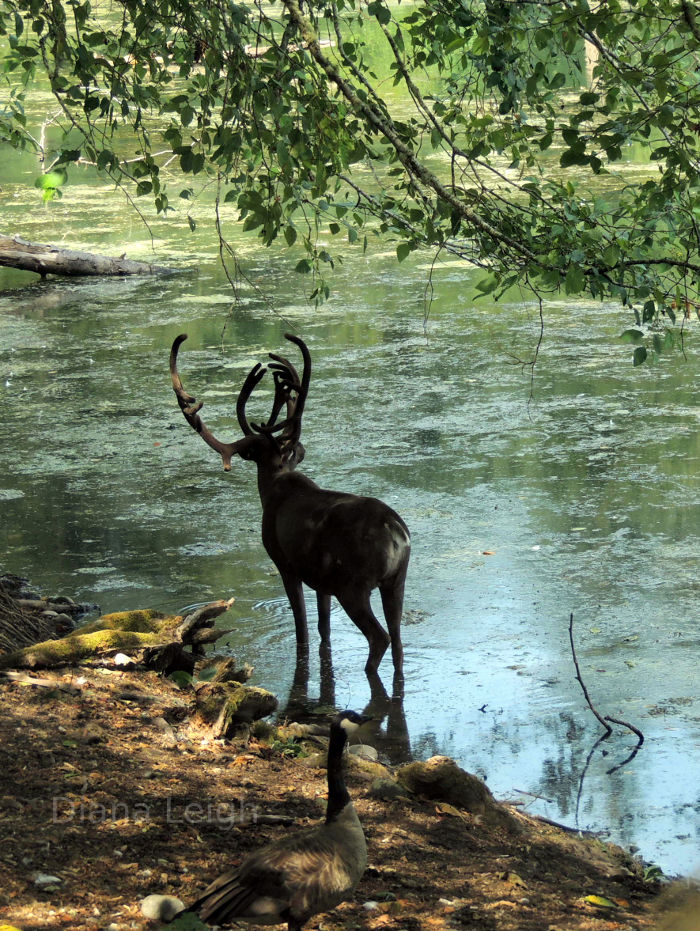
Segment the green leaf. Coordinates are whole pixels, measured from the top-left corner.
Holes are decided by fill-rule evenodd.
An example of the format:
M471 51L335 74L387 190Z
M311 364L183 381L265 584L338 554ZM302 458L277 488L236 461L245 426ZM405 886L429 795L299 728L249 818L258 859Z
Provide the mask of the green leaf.
M182 913L175 918L168 926L176 931L207 931L209 925L205 924L198 916L192 913Z
M408 242L402 242L397 246L396 251L397 259L399 263L405 260L412 250L412 244Z
M576 264L570 264L564 282L564 289L566 294L578 294L584 290L586 281L585 274L581 266Z
M607 266L613 266L618 262L620 255L620 250L618 246L614 244L612 244L603 251L603 260Z
M293 226L289 225L284 228L284 237L286 242L289 247L293 246L297 239L297 230Z
M621 341L625 343L639 344L643 341L644 335L642 331L638 329L633 328L623 331L620 337Z
M61 169L56 169L42 175L35 180L34 186L41 190L54 190L67 182L67 174L65 170Z
M76 161L80 158L81 154L81 149L62 149L59 155L59 159L61 163L72 162Z
M634 350L633 359L633 363L635 367L641 365L646 361L647 357L647 349L643 346L639 346Z
M498 279L496 275L491 273L478 281L475 286L478 291L485 295L494 292L498 286Z
M616 902L603 896L595 895L589 895L584 897L583 901L588 904L601 908L610 909L615 909L619 907Z
M384 25L388 25L391 20L391 14L388 8L379 0L373 0L375 1L368 4L367 10L370 15L376 17L380 24Z
M189 687L193 681L192 675L183 670L175 670L166 677L177 684L179 688L184 689Z
M564 151L560 157L560 163L561 167L567 167L575 165L585 165L589 164L589 156L579 149L575 149L571 148Z
M99 152L96 162L98 170L103 170L112 165L115 159L115 156L113 152L105 149Z
M566 82L566 77L564 73L558 71L553 77L550 81L549 84L550 89L555 90L560 88L564 86Z

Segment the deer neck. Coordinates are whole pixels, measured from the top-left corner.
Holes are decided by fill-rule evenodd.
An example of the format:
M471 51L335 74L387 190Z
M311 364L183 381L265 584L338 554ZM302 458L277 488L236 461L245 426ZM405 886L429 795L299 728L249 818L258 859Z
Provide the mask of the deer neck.
M304 496L318 489L317 485L307 476L295 470L296 463L281 464L276 468L271 468L266 464L258 464L258 490L264 512L268 509L275 511L282 505L293 503L300 496Z
M274 498L279 485L280 479L284 476L291 474L293 467L287 466L279 460L272 462L261 462L257 464L257 472L258 490L263 508Z

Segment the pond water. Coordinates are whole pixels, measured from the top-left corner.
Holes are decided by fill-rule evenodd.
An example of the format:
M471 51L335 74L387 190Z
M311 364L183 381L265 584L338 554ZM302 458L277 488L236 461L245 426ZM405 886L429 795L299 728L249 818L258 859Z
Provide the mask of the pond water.
M335 275L333 299L319 309L308 305L292 253L264 253L251 238L235 241L248 275L236 306L216 257L207 199L191 207L201 224L192 235L184 218L153 222L154 251L139 220L110 190L76 174L62 201L43 208L30 184L36 169L25 160L7 163L1 197L5 230L33 239L199 269L168 279L88 282L47 281L15 272L0 272L0 360L4 441L0 447L2 568L28 576L47 593L65 593L109 611L148 606L177 610L188 604L234 595L236 603L223 622L236 628L225 648L255 665L255 680L286 699L294 680L294 631L281 583L259 540L260 509L253 465L236 461L230 474L183 421L170 388L167 363L170 342L183 329L191 335L180 354L184 386L206 402L205 419L223 439L236 438L235 398L245 373L269 351L285 351L284 331L294 330L308 342L315 363L302 437L308 453L302 469L322 485L379 496L401 513L412 531L413 549L405 605L406 686L403 705L392 705L392 756L448 754L485 779L497 797L519 800L528 810L633 846L667 871L688 873L700 864L700 702L697 692L700 496L697 322L688 328L688 352L636 370L616 336L630 322L616 307L563 301L546 304L544 341L534 375L513 360L531 358L539 333L538 307L529 301L475 302L470 270L447 261L434 270L435 297L426 323L424 300L430 257L397 265L392 251L350 255ZM332 620L335 699L340 706L363 707L370 699L364 638L336 607ZM635 736L621 728L604 743L575 678L568 633L571 612L582 674L597 708L639 726L647 739L635 757ZM317 660L307 688L313 697L321 687ZM389 657L380 668L390 686Z

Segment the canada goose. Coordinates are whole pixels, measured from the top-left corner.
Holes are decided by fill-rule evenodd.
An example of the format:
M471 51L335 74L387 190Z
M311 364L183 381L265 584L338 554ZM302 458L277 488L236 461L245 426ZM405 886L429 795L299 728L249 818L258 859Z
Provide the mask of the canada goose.
M343 772L342 754L348 736L370 718L348 710L338 714L331 723L327 765L328 803L324 822L313 827L284 837L264 847L244 861L238 868L218 877L186 911L197 914L206 923L219 925L241 920L259 924L274 924L287 922L289 931L299 931L312 915L331 909L347 898L357 884L367 865L367 851L363 830L346 787Z

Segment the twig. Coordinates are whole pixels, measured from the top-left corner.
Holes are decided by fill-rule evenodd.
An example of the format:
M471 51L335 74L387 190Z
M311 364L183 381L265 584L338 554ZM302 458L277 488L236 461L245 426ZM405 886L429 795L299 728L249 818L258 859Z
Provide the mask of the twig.
M644 735L638 728L626 721L606 715L605 720L625 727L632 731L639 739L639 747L644 741Z
M563 823L538 814L530 814L529 817L541 823L555 827L566 832L591 837L595 837L602 836L603 832L597 832L568 825Z
M638 745L638 749L644 741L644 735L638 728L623 720L609 716L603 717L595 708L590 698L585 684L582 678L576 654L573 633L573 613L571 613L569 624L569 635L573 659L576 672L576 678L580 684L585 698L592 712L606 730L606 737L612 733L612 729L608 721L625 727L637 735L639 740Z
M585 684L582 678L576 654L573 635L573 620L574 616L572 611L570 615L569 630L569 635L573 659L576 672L576 678L580 684L585 698L592 712L606 730L606 736L612 733L612 729L605 719L595 708L590 698Z
M524 790L513 788L513 791L529 796L534 799L543 800L549 803L553 803L554 800L545 796Z

